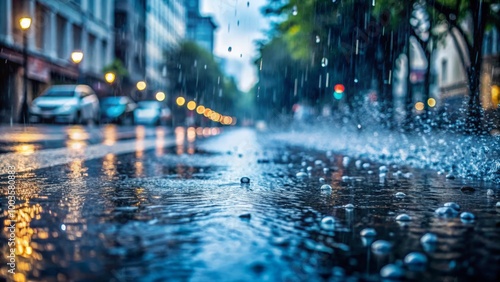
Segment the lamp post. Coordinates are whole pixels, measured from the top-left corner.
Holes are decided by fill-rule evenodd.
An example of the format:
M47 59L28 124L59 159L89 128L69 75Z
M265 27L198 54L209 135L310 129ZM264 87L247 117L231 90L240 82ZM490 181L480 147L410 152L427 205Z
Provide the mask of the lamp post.
M147 86L145 81L139 81L138 83L137 81L136 87L140 94L141 94L143 93L141 92L145 90ZM136 100L139 100L139 97L137 97L138 99ZM143 95L139 95L141 96Z
M27 83L28 81L28 66L27 43L27 34L30 27L32 19L29 17L22 17L19 21L21 29L23 30L23 70L24 68L23 77L23 100L21 112L22 112L22 119L25 124L29 120L28 105Z
M84 55L82 51L80 50L76 50L71 53L71 58L72 62L76 65L77 71L77 84L81 83L80 70L79 65L80 63L83 59Z
M104 76L104 77L106 81L106 82L110 84L113 90L113 96L116 96L115 87L114 89L113 82L115 81L116 75L112 72L107 72Z

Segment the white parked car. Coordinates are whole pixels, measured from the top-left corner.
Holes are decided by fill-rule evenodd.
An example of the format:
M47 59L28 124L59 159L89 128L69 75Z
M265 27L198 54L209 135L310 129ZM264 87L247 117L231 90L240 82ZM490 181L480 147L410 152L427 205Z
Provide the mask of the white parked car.
M171 112L169 108L161 102L155 101L141 101L137 103L137 107L134 111L134 120L136 124L144 124L157 125L166 124L166 121L171 118Z
M100 118L100 110L98 98L92 88L86 85L57 85L49 88L40 96L33 100L30 109L30 121L35 122L48 121L72 123L80 123L92 121L98 123Z

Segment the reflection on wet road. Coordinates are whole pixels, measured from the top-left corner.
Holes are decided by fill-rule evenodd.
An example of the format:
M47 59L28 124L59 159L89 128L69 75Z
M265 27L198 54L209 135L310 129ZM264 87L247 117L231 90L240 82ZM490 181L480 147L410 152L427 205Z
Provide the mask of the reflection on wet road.
M446 179L444 175L388 164L381 165L362 159L353 159L327 152L285 147L273 141L272 136L246 129L238 129L222 133L217 128L175 128L172 132L160 131L148 137L148 128L135 127L133 147L126 153L107 152L94 158L76 157L63 164L18 173L16 243L18 258L16 281L45 280L188 281L304 281L343 280L348 277L366 280L379 280L381 267L393 262L396 269L404 270L406 279L439 281L458 280L494 281L499 277L500 247L500 210L494 206L498 199L498 189L486 183L467 182L459 179ZM455 202L461 206L460 211L472 212L477 218L471 221L462 219L457 215L448 217L437 216L434 211L447 202ZM88 138L84 132L70 131L67 150L88 150ZM416 251L424 254L428 260L424 271L418 271L403 261L407 254ZM437 234L438 242L430 247L419 242L426 232ZM389 251L372 250L371 241L386 240L392 245ZM119 147L123 142L109 133L98 142ZM376 237L361 237L360 231L369 227L376 231ZM404 213L411 217L411 221L396 221L396 217ZM2 262L0 275L8 278L7 267ZM6 243L7 227L3 227L0 240ZM241 177L248 177L251 183L240 183ZM7 226L7 211L3 208L2 214ZM333 223L323 220L328 216L333 217ZM7 254L7 247L2 243L3 254ZM493 189L494 194L487 195L487 188ZM0 199L5 204L6 198L4 193ZM6 178L2 177L2 185L6 185ZM468 190L462 187L476 187Z

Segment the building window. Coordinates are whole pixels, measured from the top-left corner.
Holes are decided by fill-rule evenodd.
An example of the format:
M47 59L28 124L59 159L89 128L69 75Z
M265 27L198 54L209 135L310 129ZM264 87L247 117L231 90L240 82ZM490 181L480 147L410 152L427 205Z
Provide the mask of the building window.
M73 25L73 37L74 49L76 50L80 49L80 51L82 47L81 40L82 34L82 30L79 26Z
M91 66L90 69L94 69L94 70L98 67L97 64L98 64L95 56L96 54L95 50L96 44L96 37L93 35L89 35L88 44L88 61L87 61L90 65Z
M35 17L34 21L35 35L35 45L37 49L42 50L44 49L44 41L46 20L46 16L45 16L47 12L46 8L42 5L38 3L36 5Z
M441 81L442 83L446 83L448 79L447 77L448 69L448 64L446 59L443 59L441 63Z
M65 26L66 20L62 17L59 15L57 15L56 24L56 39L57 37L56 43L57 41L56 47L56 51L59 58L69 58L68 54L66 54L67 50L65 50L66 42L66 40L68 40L65 36Z

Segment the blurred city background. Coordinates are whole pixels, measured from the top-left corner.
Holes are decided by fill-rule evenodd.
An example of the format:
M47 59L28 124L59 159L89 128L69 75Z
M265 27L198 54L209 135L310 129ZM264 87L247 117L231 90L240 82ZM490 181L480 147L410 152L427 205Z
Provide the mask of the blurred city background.
M173 125L218 124L252 124L259 120L281 124L291 120L313 122L319 119L358 118L354 112L376 112L376 122L390 127L402 125L412 130L424 121L437 127L451 126L498 134L499 81L499 1L367 1L355 0L345 1L327 0L305 1L283 0L239 1L159 0L130 0L110 1L88 0L7 0L0 3L0 34L0 119L2 123L57 121L57 104L51 105L33 101L53 85L66 84L85 84L90 86L101 102L106 97L124 96L131 99L133 112L139 101L158 101L165 110L159 114L166 123ZM79 109L75 108L69 121L81 122ZM106 109L93 112L95 121L101 121ZM246 47L239 43L250 40ZM202 5L210 14L201 11ZM132 123L136 114L130 114Z

